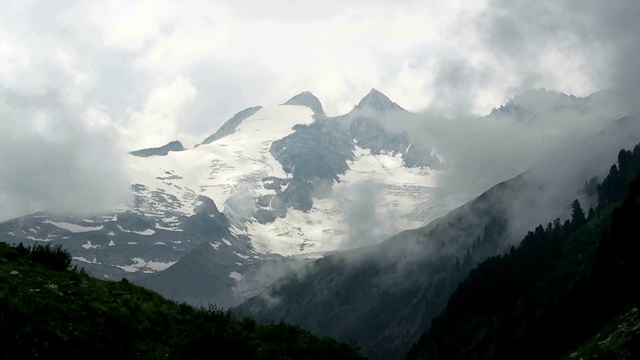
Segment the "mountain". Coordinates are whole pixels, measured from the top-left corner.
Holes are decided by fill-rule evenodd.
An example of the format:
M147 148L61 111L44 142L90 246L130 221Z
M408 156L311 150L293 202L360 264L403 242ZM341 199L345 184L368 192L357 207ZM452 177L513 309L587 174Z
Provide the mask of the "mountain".
M640 298L636 284L640 279L637 236L638 232L637 221L640 211L640 145L636 145L632 152L623 150L618 154L618 163L612 166L607 177L597 187L598 205L586 215L578 201L573 202L571 220L562 225L558 219L544 227L540 225L526 235L518 247L483 262L473 269L452 295L441 315L434 319L432 327L411 349L408 358L441 359L511 359L592 358L626 359L640 357L640 322L637 308Z
M640 119L635 117L621 119L593 137L577 143L525 173L493 187L474 200L421 228L402 232L379 244L327 256L277 282L261 295L251 298L238 307L237 311L242 314L250 314L262 321L286 321L297 324L320 334L331 335L343 340L359 344L367 354L375 358L401 358L444 307L449 296L471 268L484 259L501 253L520 240L527 230L551 218L562 218L568 213L566 205L579 196L586 205L596 200L578 192L591 177L604 177L610 164L614 162L619 148L633 146L640 137Z
M228 275L233 273L237 281L233 289L237 302L260 290L292 266L297 267L306 262L295 258L301 256L315 258L327 252L362 245L360 228L353 225L355 210L360 210L362 192L370 192L368 200L377 196L376 202L371 204L372 217L365 240L370 241L388 236L404 227L414 227L422 224L417 219L450 204L437 204L429 201L433 186L434 171L425 166L407 167L403 162L403 154L395 154L378 149L375 156L370 149L359 147L352 133L342 131L341 124L347 120L323 117L320 102L310 93L306 92L294 97L279 107L260 109L237 125L233 133L196 149L198 151L243 148L242 152L234 151L238 158L224 161L211 173L217 175L211 183L211 188L224 186L234 192L224 197L212 193L211 197L224 203L224 214L230 221L233 233L245 235L257 254L250 255L250 264L243 263L242 270L234 269L225 273L214 269L220 261L212 256L212 250L205 245L193 250L202 261L192 261L191 255L179 261L174 267L140 282L166 295L198 303L211 299L215 292L202 286L194 285L199 281L224 281L230 284L234 282ZM379 130L378 136L399 139L407 144L406 134L394 135L380 127L375 113L360 114L360 109L354 109L348 116L368 121ZM256 173L237 178L240 164L250 158L271 159L268 167L256 168ZM397 224L389 229L382 219L396 218ZM260 281L266 271L277 275ZM280 112L273 119L277 124L272 124L269 112ZM257 143L262 144L262 151L249 149ZM292 260L284 260L276 254L294 256ZM292 114L290 118L298 123L286 123L286 114ZM219 179L227 172L233 173L221 183ZM277 126L290 133L281 137ZM302 112L310 109L312 113L305 112L308 120L303 121ZM397 209L398 202L404 203L405 208ZM276 172L277 164L281 164L282 172ZM264 141L256 134L264 134ZM241 136L249 132L252 137ZM207 155L198 155L200 160Z
M371 89L371 91L357 104L355 108L360 110L365 109L370 109L375 110L379 112L400 111L406 111L397 104L389 99L387 96L375 89Z
M333 251L346 249L381 240L405 228L417 227L451 209L460 203L431 201L437 177L437 157L418 151L419 147L411 144L406 133L392 131L383 125L410 114L373 89L349 114L336 118L326 117L319 100L310 92L303 92L279 106L247 108L235 115L193 149L184 149L180 143L173 142L161 147L136 151L126 158L126 169L131 182L132 201L111 212L83 217L39 212L0 223L0 233L10 242L62 244L72 252L75 263L98 277L115 280L124 277L154 289L166 296L196 304L214 303L225 309L263 288L273 279L264 277L265 268L274 274L299 265ZM368 210L368 223L360 216L362 207ZM423 162L408 164L412 156Z
M250 107L236 114L194 148L180 151L180 144L142 151L155 156L126 156L125 165L131 184L132 201L104 214L77 216L39 212L0 223L0 233L8 242L32 244L43 242L63 245L71 251L74 263L100 278L138 281L168 297L196 304L216 304L227 309L262 290L274 280L327 254L378 243L406 229L419 228L459 206L468 196L443 196L439 191L440 177L448 171L447 153L440 154L428 140L410 133L426 119L406 111L374 88L347 115L327 117L318 98L308 92L298 94L280 106Z
M324 117L325 115L322 105L319 99L314 95L311 92L305 91L293 97L282 105L298 105L305 106L313 110L315 116L320 117Z
M130 154L134 156L142 157L157 156L166 156L169 152L173 151L175 152L187 150L183 146L181 142L177 141L172 141L165 145L160 147L154 148L150 148L133 151Z
M4 359L58 358L71 359L95 358L100 359L201 359L210 357L229 359L364 359L357 349L329 338L319 338L302 329L287 324L271 325L260 325L250 318L238 318L213 307L197 308L167 300L155 293L124 280L117 282L97 280L78 269L69 269L71 255L61 247L39 244L33 247L13 247L0 243L0 320L0 347Z
M578 97L544 89L537 90L527 90L515 96L505 104L493 110L487 117L507 117L519 122L530 123L538 121L546 115L551 114L558 116L575 116L576 114L584 116L604 116L611 115L611 109L616 107L611 105L617 101L615 94L608 92L597 92L587 97L583 98Z

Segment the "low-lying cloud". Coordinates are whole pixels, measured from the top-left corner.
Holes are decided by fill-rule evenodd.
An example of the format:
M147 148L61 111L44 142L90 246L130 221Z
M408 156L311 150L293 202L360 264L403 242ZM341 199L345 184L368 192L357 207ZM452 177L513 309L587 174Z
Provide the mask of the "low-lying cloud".
M119 147L114 129L95 121L95 114L86 113L86 118L81 117L82 112L65 103L62 98L52 91L38 95L24 95L0 88L0 177L0 220L36 211L45 210L61 213L84 214L114 208L120 201L127 201L128 185L123 174L121 157L125 154Z
M365 181L363 182L340 188L343 193L336 194L336 196L343 197L348 196L351 200L344 210L344 220L347 224L348 228L347 240L342 245L342 249L349 249L373 244L377 243L402 230L398 225L400 213L384 208L385 184L373 181Z

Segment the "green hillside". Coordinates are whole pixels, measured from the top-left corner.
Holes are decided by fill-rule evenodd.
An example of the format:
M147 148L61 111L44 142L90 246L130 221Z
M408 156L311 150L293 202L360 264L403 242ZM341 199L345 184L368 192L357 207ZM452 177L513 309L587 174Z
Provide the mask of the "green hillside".
M0 243L0 359L52 358L131 359L363 359L358 350L328 337L317 337L300 328L285 324L259 325L251 319L240 319L229 313L212 308L200 309L166 300L157 294L123 280L119 282L102 281L91 277L81 270L70 269L71 255L62 248L39 245L31 248Z

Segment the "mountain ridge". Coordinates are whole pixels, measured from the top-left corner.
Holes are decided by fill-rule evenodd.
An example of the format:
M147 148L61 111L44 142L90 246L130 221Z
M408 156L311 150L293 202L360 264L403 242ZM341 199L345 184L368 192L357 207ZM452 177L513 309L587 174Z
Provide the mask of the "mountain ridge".
M448 276L455 267L456 258L463 259L466 250L475 247L474 258L467 264L473 264L508 249L525 231L541 221L534 217L511 221L511 214L526 206L526 211L539 217L554 216L547 209L553 207L562 214L566 214L564 207L588 179L606 172L607 165L613 162L619 146L632 146L640 136L640 123L637 118L623 118L587 141L579 142L559 159L550 159L546 164L493 187L479 197L424 227L402 232L377 245L329 256L317 261L304 272L278 281L265 294L266 301L259 296L249 299L237 308L240 313L253 315L262 321L285 320L297 324L321 334L328 334L360 344L368 355L377 358L399 358L445 305L447 298L464 275L460 273L454 277ZM549 192L551 179L555 179L556 189Z
M315 115L321 117L326 115L324 111L321 103L319 99L309 91L305 91L301 93L296 95L284 103L283 105L299 105L306 106L312 109Z
M178 152L186 150L180 141L174 140L160 147L152 148L147 148L133 151L128 154L139 157L160 156L165 156L169 154L169 152Z

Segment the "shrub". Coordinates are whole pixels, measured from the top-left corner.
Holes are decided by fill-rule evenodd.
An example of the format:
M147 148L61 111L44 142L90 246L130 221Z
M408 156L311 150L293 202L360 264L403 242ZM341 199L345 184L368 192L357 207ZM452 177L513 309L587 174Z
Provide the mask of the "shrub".
M63 249L61 245L37 244L30 248L30 258L35 262L39 263L52 270L57 271L63 271L69 268L71 264L72 257L69 251L65 249Z

